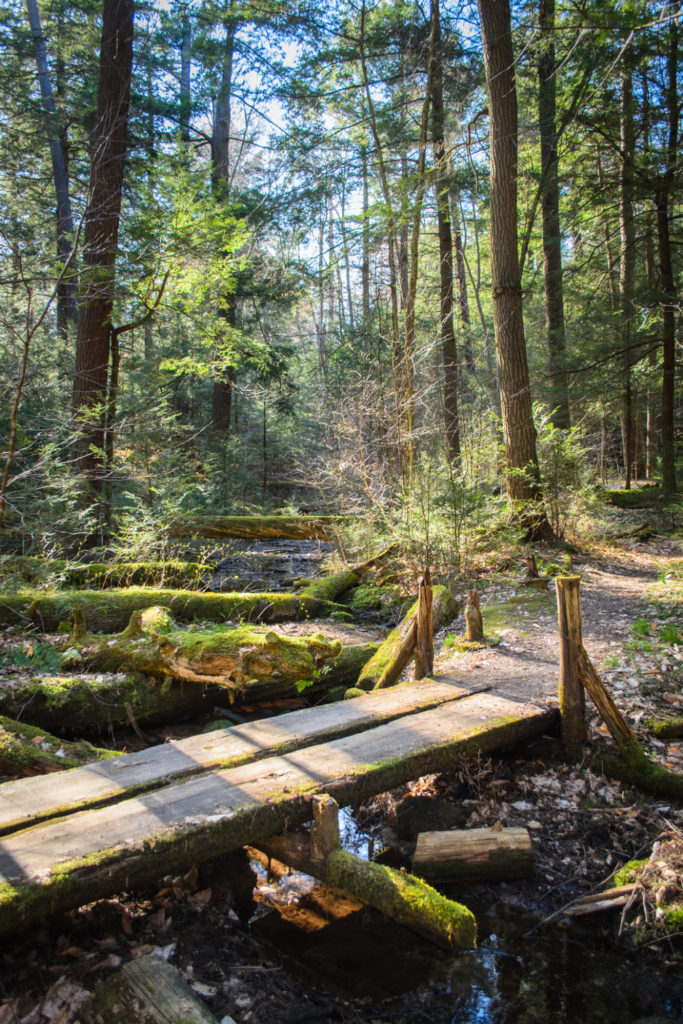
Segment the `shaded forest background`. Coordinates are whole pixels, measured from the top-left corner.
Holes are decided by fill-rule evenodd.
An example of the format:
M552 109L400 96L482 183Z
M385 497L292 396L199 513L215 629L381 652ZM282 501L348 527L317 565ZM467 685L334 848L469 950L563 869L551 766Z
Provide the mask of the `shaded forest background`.
M664 507L676 512L676 471L683 425L680 371L680 46L676 5L647 3L478 3L311 3L281 0L147 4L27 0L2 6L0 41L4 100L0 128L0 439L5 461L0 508L4 551L69 554L102 546L137 557L153 555L165 526L180 515L275 511L352 513L359 548L378 532L397 536L446 570L457 570L478 531L529 532L528 501L557 537L569 539L610 487L660 486ZM500 297L523 310L523 328L508 351ZM511 28L512 59L498 51L496 17ZM494 144L507 160L496 199ZM500 257L506 245L513 276L501 285ZM518 126L495 112L515 98ZM509 352L522 362L510 377ZM533 429L523 403L533 402Z

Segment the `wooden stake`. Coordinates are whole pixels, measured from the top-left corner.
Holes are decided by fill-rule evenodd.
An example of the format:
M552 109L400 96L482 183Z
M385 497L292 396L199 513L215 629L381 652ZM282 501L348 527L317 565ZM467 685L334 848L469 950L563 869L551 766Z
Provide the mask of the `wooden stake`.
M432 675L434 670L433 621L433 598L430 571L427 567L422 578L419 583L417 618L417 639L415 657L414 679L418 680Z
M579 753L586 741L587 737L585 714L585 693L578 674L577 663L582 641L581 624L580 577L557 577L556 582L560 655L559 698L562 726L562 734L564 749L568 756L573 758Z
M414 614L405 627L402 640L373 688L376 690L388 688L396 684L402 672L409 662L414 653L417 641L417 613Z
M470 589L468 592L464 614L466 626L466 641L475 642L483 642L485 639L483 631L483 623L480 605L479 592L475 589Z

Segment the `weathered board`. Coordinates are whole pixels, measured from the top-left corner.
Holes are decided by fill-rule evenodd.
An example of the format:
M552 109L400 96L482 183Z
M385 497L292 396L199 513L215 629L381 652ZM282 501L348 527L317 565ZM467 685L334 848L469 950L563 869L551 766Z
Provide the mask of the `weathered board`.
M221 771L210 772L113 805L52 820L0 840L0 933L10 931L59 910L64 911L179 870L310 819L310 798L314 793L327 792L341 805L357 804L373 795L421 776L444 769L461 758L495 749L545 731L557 713L531 704L520 704L488 692L445 704L351 736Z
M412 873L434 882L454 882L465 880L509 881L534 876L534 855L529 833L526 828L473 828L455 831L426 832L418 835L416 849L412 861Z
M0 836L48 819L99 806L167 785L174 779L217 768L224 769L364 731L403 716L423 711L486 689L485 685L467 690L453 681L427 679L361 698L302 710L277 717L191 737L176 743L168 743L92 765L85 770L78 769L54 775L24 779L0 785Z

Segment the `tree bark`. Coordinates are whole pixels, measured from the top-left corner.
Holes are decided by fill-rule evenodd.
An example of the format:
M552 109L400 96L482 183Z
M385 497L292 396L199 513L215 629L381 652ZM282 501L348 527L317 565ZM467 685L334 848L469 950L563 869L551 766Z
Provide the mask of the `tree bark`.
M192 25L189 14L186 10L183 15L182 30L181 53L180 102L180 121L181 137L186 149L189 147L190 137L191 93L191 59L192 37Z
M509 0L478 0L481 22L490 119L491 181L490 220L493 306L506 463L508 504L534 538L552 537L552 530L545 514L539 507L541 493L524 330L520 265L518 251L517 177L518 116Z
M232 75L234 48L235 21L228 22L221 84L216 101L212 140L212 170L215 189L223 199L227 199L230 187L230 151ZM212 395L212 429L219 434L227 435L230 429L233 386L226 370L222 378L214 381ZM226 307L219 310L219 316L232 329L236 324L236 296L232 294L226 297ZM230 10L234 6L231 1Z
M555 20L555 0L539 0L539 22L541 34L541 50L538 68L539 82L539 117L542 189L541 195L547 340L551 397L551 421L556 428L568 430L571 425L567 375L565 371L566 341L563 296L563 280L559 202L558 155L558 135L556 125L556 65L554 40Z
M432 16L434 21L434 58L432 96L432 116L437 222L439 242L440 300L440 328L443 356L444 392L444 418L447 449L450 462L457 465L460 458L460 440L458 398L458 358L453 315L453 249L449 203L448 162L445 146L445 135L443 93L443 74L439 12L439 0L433 0Z
M666 494L674 493L676 489L674 430L675 352L675 317L677 305L670 241L670 211L669 200L678 158L678 134L679 118L677 80L678 64L678 27L675 21L670 26L670 44L667 63L668 85L666 98L668 118L667 166L655 192L661 285L663 295L662 304L662 343L663 365L662 400L662 486Z
M48 68L46 50L37 0L26 0L28 17L34 44L34 49L39 82L46 118L57 207L57 241L59 257L62 263L66 263L71 253L74 228L69 192L67 157L61 136ZM63 281L58 298L58 321L61 336L67 341L69 320L75 327L77 322L76 287L73 278L73 269L68 280Z
M519 879L533 877L535 864L533 850L528 830L524 828L475 828L461 831L425 832L418 835L417 844L412 863L414 873L437 884L469 880L494 881L511 881Z
M562 720L562 736L565 752L571 758L577 757L587 740L584 690L578 675L577 661L582 642L580 590L580 577L557 577L556 582L558 613L560 663L559 688L559 701Z
M633 403L632 386L632 367L634 363L632 348L634 331L633 320L634 311L633 300L633 290L635 271L635 228L633 204L633 165L635 141L633 109L632 72L625 68L621 75L621 144L622 154L620 188L620 229L621 237L620 292L624 378L624 388L622 400L622 429L623 433L625 489L630 489L634 470Z
M370 235L369 212L369 192L367 146L365 142L361 147L361 155L363 202L362 251L361 277L362 283L362 335L364 352L369 355L371 350L370 327Z
M115 270L127 137L133 57L133 0L104 0L96 126L93 143L89 192L85 221L81 299L78 322L73 399L74 416L82 431L74 451L74 465L84 474L95 494L101 490L104 437L111 322L114 297Z

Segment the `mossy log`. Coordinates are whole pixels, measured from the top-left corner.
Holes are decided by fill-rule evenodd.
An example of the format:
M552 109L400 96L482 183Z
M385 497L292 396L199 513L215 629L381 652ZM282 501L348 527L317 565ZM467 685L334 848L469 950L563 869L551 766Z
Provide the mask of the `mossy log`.
M619 711L591 662L583 646L579 652L577 664L579 677L600 713L618 748L620 756L600 755L600 761L606 774L631 783L657 795L683 800L683 777L653 763L646 755L629 726Z
M334 524L341 521L340 517L326 516L227 516L221 517L196 516L185 519L179 519L171 525L169 532L170 538L187 539L198 536L210 539L238 539L257 540L280 539L314 539L327 541L334 537Z
M342 849L340 845L337 802L328 795L312 799L315 820L310 837L297 834L285 834L254 843L255 847L298 870L318 878L331 887L347 893L434 942L442 948L460 951L470 949L476 945L477 926L474 916L468 909L445 898L431 887L412 875L364 860Z
M28 556L18 556L0 561L0 577L15 574L28 583L51 579L59 586L100 589L136 586L148 586L172 588L193 589L199 587L212 568L207 564L170 560L161 562L101 563L86 564L61 560L51 560Z
M61 623L73 621L73 609L80 609L85 615L89 629L106 633L120 632L125 629L133 612L156 606L169 607L176 620L185 622L204 621L219 623L242 620L263 623L274 623L284 621L301 621L328 616L337 611L349 613L345 606L304 594L295 596L287 593L203 593L184 590L132 587L119 590L102 590L42 591L28 588L9 594L3 594L0 600L0 623L4 625L33 624L45 632L55 632Z
M21 719L35 726L65 735L95 734L126 724L129 720L128 707L140 725L164 723L212 709L224 696L224 689L218 685L208 686L185 682L168 677L162 679L137 673L120 673L112 676L57 676L19 680L5 686L0 692L0 713L13 717L21 713Z
M118 756L118 752L99 749L84 741L73 743L61 740L42 729L35 728L22 722L18 722L4 716L0 716L0 774L23 777L40 775L79 767L86 764Z
M665 719L644 719L642 725L661 739L674 739L683 737L683 718L679 717Z
M184 982L176 969L162 958L154 955L149 955L127 962L120 971L112 975L96 988L88 1000L79 1008L78 1017L83 1024L165 1024L218 1024L217 1020L189 986Z
M412 865L414 873L435 883L444 882L456 882L465 880L508 881L532 877L534 873L534 856L529 833L525 828L492 828L477 828L453 831L419 833Z
M395 658L396 652L404 641L406 632L418 609L417 600L408 611L401 623L392 631L374 656L366 665L362 671L357 682L357 687L365 691L372 690L378 682L388 666ZM433 599L432 611L433 619L433 631L437 631L449 622L457 615L459 606L449 589L444 586L433 586Z
M162 635L144 631L144 617L154 610L150 609L145 613L134 612L125 631L114 638L91 635L72 639L79 663L95 671L116 672L135 671L154 676L169 676L194 683L219 685L228 688L233 696L237 692L246 693L253 681L276 680L279 688L300 680L312 679L325 663L341 654L342 645L340 640L330 640L320 633L305 637L287 637L270 630L259 632L248 626L232 628L219 626L200 632L191 632L172 629Z

